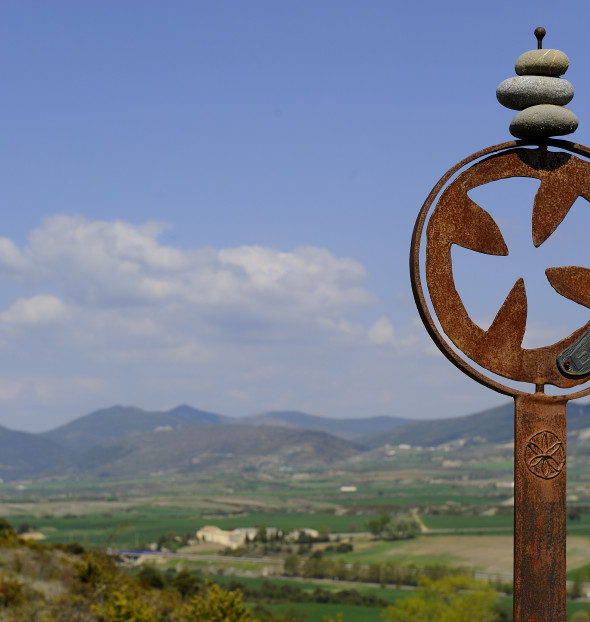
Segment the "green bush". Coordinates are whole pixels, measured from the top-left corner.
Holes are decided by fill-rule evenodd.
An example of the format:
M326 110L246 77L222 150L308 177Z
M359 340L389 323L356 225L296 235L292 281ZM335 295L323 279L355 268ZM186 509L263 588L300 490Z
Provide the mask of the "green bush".
M150 564L144 564L138 573L137 577L140 584L144 587L159 589L163 589L166 583L164 574L161 571Z
M7 578L0 578L0 607L5 608L13 607L22 604L24 600L23 587L23 583L15 579Z

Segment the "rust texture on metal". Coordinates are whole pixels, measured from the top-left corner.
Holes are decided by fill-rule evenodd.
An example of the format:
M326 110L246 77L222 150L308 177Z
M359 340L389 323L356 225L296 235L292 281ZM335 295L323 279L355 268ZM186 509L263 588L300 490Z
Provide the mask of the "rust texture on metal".
M444 331L454 344L471 359L486 369L512 380L541 384L551 384L561 388L573 387L587 379L565 377L556 364L557 355L580 337L590 326L589 322L564 339L550 346L533 349L522 348L527 316L527 299L523 279L517 281L501 307L489 329L485 331L472 321L467 313L454 284L451 256L452 244L490 255L507 255L508 251L500 230L489 214L469 198L467 191L492 181L514 177L533 177L542 181L533 205L532 236L534 246L540 246L555 230L579 195L590 200L590 164L570 154L541 149L517 149L494 155L474 165L461 174L445 189L428 223L426 254L426 278L432 303ZM581 304L590 303L590 294L579 285L590 283L590 269L560 267L547 274L552 285L561 294Z
M515 398L515 445L514 620L520 622L565 622L566 577L565 572L566 494L566 402L590 394L590 386L580 387L590 379L590 321L553 345L532 349L521 347L527 320L527 297L523 279L517 280L488 330L484 330L471 320L455 287L451 251L453 245L492 255L507 255L508 250L500 230L489 214L469 198L468 191L481 185L512 177L530 177L541 181L532 207L531 242L538 247L550 237L565 217L578 196L590 201L590 162L579 157L590 158L590 149L577 144L551 139L541 145L523 141L513 141L485 149L467 158L449 170L434 187L420 211L414 228L410 257L410 270L413 292L420 315L432 339L447 358L468 375L482 384ZM558 294L590 309L590 269L577 266L552 266L545 271L548 281ZM425 275L430 302L442 329L434 321L422 286L420 264L420 251L425 228ZM485 374L485 370L511 380L534 384L534 393L507 386ZM553 396L544 393L546 383L562 389L581 388L576 392ZM549 151L547 147L558 147L563 151Z
M426 280L431 303L442 328L449 340L472 361L495 374L513 380L532 383L538 387L550 384L566 390L588 381L588 377L574 377L563 373L556 363L557 356L579 339L590 327L589 322L558 342L544 347L528 349L522 347L527 317L527 299L524 283L520 278L514 285L488 330L482 330L469 316L455 287L450 250L454 244L479 252L494 255L507 255L508 251L500 230L489 214L469 198L468 193L471 189L497 180L515 177L537 178L541 183L534 200L531 235L533 244L538 247L548 239L565 217L576 199L582 197L590 201L590 163L573 154L590 156L587 148L564 141L547 141L551 144L567 149L569 153L550 151L545 147L525 148L526 143L514 141L484 150L468 158L448 172L430 194L418 217L414 231L410 263L413 291L422 319L435 342L448 358L474 379L502 393L518 395L527 393L499 383L483 374L458 355L438 330L428 309L420 280L420 242L427 218L436 198L439 198L428 220L426 235ZM590 308L590 269L574 266L559 266L546 269L546 276L558 294ZM450 178L472 161L476 161L449 183ZM569 398L588 394L589 387Z
M565 462L566 420L566 398L559 402L548 402L544 394L515 397L515 470L514 613L514 621L566 622L565 600L566 592L566 474Z

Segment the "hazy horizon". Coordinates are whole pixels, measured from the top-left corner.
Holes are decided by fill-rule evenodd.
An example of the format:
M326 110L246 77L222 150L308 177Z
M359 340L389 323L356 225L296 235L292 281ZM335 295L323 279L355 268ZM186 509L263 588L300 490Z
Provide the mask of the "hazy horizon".
M289 413L294 412L300 414L322 419L343 420L359 420L375 418L399 418L406 419L417 422L432 420L436 418L428 418L413 416L401 417L384 413L371 414L365 413L358 416L353 416L343 417L323 415L312 412L305 412L292 409L262 411L237 415L213 410L205 410L189 404L178 404L169 408L156 409L138 406L134 404L111 404L113 405L96 408L92 411L82 413L69 420L47 428L24 430L15 427L7 426L3 426L14 431L19 431L42 434L63 426L90 415L115 408L119 407L124 408L134 408L146 412L159 412L166 413L180 407L187 407L214 415L218 415L232 419L242 419L275 413ZM481 412L479 409L478 411L462 413L444 418L460 417L467 416ZM500 406L511 403L506 400Z

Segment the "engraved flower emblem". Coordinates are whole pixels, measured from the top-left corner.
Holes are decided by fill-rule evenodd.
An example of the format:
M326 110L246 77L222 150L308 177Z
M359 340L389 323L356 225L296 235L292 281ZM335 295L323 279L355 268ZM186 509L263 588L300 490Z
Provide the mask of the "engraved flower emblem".
M525 451L525 460L528 468L535 475L544 479L551 479L557 476L562 470L565 463L565 450L562 443L556 435L551 432L546 430L536 434L528 441Z

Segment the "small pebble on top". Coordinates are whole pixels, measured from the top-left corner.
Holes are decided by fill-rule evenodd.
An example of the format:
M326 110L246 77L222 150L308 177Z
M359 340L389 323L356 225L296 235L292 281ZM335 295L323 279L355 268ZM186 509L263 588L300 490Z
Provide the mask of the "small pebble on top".
M567 71L569 64L569 60L566 54L558 50L550 49L538 49L525 52L517 59L515 66L515 71L518 76L531 75L558 77L562 75Z

